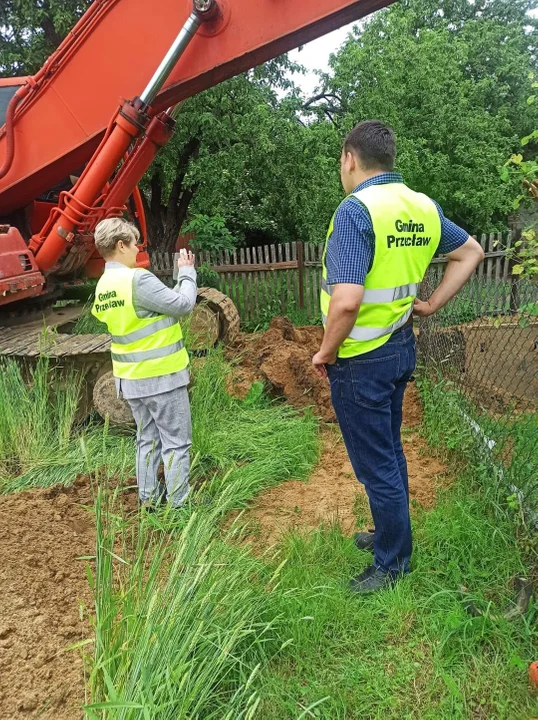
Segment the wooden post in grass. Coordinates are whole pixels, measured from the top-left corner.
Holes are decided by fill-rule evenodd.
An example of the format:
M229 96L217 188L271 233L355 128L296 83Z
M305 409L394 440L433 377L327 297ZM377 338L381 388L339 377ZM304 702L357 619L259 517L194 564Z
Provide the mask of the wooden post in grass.
M297 243L297 260L298 266L299 288L299 306L301 310L304 309L304 302L305 298L304 293L304 246L302 241Z

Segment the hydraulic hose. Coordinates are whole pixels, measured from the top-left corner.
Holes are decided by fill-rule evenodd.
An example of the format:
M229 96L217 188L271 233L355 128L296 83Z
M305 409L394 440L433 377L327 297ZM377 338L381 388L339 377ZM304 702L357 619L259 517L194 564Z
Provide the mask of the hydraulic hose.
M17 106L21 99L21 96L18 90L11 99L8 105L6 113L6 152L3 164L0 168L0 179L4 178L10 170L13 163L15 152L14 121L14 117Z

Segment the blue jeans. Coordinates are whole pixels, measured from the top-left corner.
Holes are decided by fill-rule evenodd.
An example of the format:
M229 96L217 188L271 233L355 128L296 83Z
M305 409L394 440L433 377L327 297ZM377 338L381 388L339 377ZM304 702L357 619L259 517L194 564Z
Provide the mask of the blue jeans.
M374 565L386 573L395 574L408 572L412 549L407 466L401 441L402 406L406 386L415 368L416 360L415 338L411 327L395 332L383 346L365 354L347 359L338 359L336 363L327 367L331 388L332 400L349 456L356 476L365 485L375 526L374 545Z

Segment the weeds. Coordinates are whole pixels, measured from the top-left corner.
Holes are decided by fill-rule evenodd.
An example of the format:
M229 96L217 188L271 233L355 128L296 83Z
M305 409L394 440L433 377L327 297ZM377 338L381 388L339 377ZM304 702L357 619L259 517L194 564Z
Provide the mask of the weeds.
M288 477L303 478L308 474L317 456L316 422L309 416L301 416L285 406L272 404L256 389L243 403L226 394L227 367L218 352L196 362L192 403L195 459L192 478L209 505L190 504L182 510L169 509L161 514L142 516L139 524L122 518L111 490L98 489L96 507L97 541L96 568L90 579L95 596L95 649L90 680L92 701L85 710L88 718L175 720L199 717L218 720L259 717L260 670L279 652L287 637L279 615L279 563L255 558L240 541L241 532L237 523L224 532L218 529L231 510L240 507L258 491Z
M96 318L91 312L94 300L93 301L93 295L86 303L83 310L72 331L72 335L87 334L103 334L108 332L106 324L103 323Z

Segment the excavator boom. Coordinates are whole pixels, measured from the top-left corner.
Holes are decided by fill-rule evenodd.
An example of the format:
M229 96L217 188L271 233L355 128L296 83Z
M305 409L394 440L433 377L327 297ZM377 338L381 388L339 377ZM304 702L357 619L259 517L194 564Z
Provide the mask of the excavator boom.
M140 95L192 11L192 0L157 0L150 4L145 0L95 0L89 9L57 51L26 85L14 116L14 154L10 169L0 181L0 217L26 206L41 194L84 165L99 145L112 114L121 98L133 98ZM192 95L389 4L394 0L218 0L218 17L202 26L151 105L152 111L157 113ZM9 152L9 136L5 126L0 131L0 168ZM202 7L205 0L196 0Z
M110 365L108 336L70 335L68 326L81 312L80 308L55 308L51 303L71 283L99 275L104 263L95 250L93 231L99 219L128 212L138 221L145 244L147 238L142 201L137 185L158 152L170 139L175 126L173 108L184 99L395 1L391 0L152 0L94 0L85 14L35 76L0 80L0 326L0 355L29 361L43 353L63 366L74 365L82 374L100 414L124 423L125 407L117 399ZM201 328L200 350L233 338L239 327L239 315L231 300L214 289L200 289L191 328ZM138 264L147 267L150 261L143 245ZM44 345L43 322L58 332L48 334ZM39 318L31 324L37 307Z

